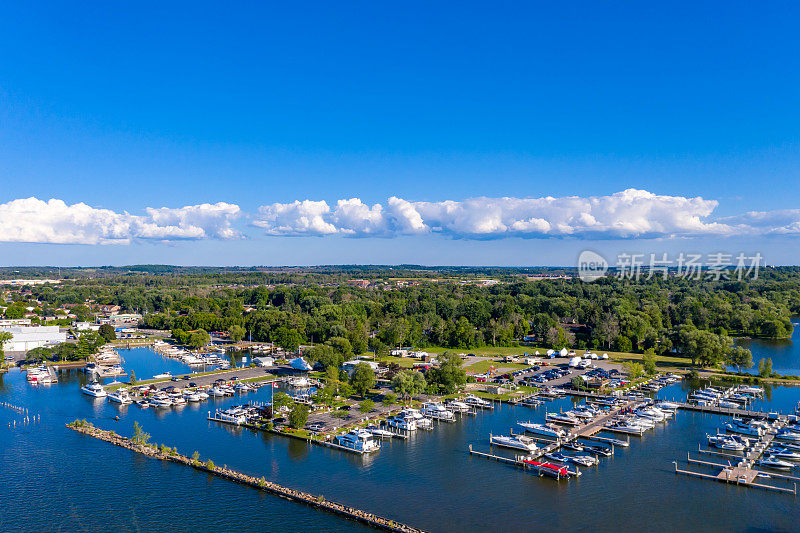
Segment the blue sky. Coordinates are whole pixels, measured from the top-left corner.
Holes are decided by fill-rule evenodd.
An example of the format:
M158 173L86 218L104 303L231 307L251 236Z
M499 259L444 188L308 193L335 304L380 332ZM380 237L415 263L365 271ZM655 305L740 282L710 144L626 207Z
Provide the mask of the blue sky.
M148 262L215 264L422 263L431 264L570 264L586 246L606 251L759 250L773 263L795 263L800 246L799 176L800 80L796 4L715 2L644 6L639 3L417 3L280 3L245 6L196 3L136 3L126 5L46 3L0 7L0 255L2 264L124 264ZM336 210L338 200L358 198L372 215ZM641 191L628 203L613 196L629 189ZM503 197L522 200L518 203L469 200ZM580 205L558 199L574 196L586 200ZM523 202L553 196L557 202ZM172 209L154 216L145 209ZM294 205L308 199L325 205ZM213 207L178 211L207 203ZM415 226L408 209L420 216Z

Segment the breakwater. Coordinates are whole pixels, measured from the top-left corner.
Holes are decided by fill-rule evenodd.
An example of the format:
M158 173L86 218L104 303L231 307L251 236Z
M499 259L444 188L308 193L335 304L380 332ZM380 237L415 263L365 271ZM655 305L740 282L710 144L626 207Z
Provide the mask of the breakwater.
M288 488L265 479L247 475L228 468L214 465L212 461L204 462L178 454L177 450L145 443L140 443L111 431L103 430L85 422L76 421L66 425L74 431L153 458L185 465L208 473L298 502L369 525L382 530L404 533L422 533L422 530L363 511L327 500L323 497Z

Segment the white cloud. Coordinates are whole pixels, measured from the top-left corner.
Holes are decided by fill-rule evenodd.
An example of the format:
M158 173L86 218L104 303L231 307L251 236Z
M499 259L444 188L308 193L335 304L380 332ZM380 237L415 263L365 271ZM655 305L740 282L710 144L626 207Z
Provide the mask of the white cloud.
M16 242L70 244L126 244L135 239L148 239L165 240L214 238L225 239L237 238L241 235L232 228L232 222L241 214L238 206L224 203L196 205L179 208L147 208L145 216L132 215L126 212L120 213L111 210L95 208L83 203L69 205L58 199L52 199L46 202L33 197L25 199L19 199L0 204L0 242Z
M754 211L739 215L722 219L724 222L735 225L743 231L750 233L774 235L800 236L800 209L786 209L766 212L758 212Z
M336 233L340 230L325 218L330 218L331 210L326 201L317 201L305 200L286 204L277 203L259 207L260 218L253 223L257 226L264 227L268 235L323 235Z
M713 200L657 195L643 190L630 189L608 196L591 197L495 198L478 197L461 201L413 202L395 197L389 197L386 210L379 203L370 207L357 198L338 201L336 209L331 210L327 203L307 201L261 207L262 217L256 223L272 235L321 235L338 234L358 236L440 233L460 238L495 238L512 236L533 237L636 238L732 234L737 228L708 219L718 204ZM314 206L313 218L309 216L307 205Z

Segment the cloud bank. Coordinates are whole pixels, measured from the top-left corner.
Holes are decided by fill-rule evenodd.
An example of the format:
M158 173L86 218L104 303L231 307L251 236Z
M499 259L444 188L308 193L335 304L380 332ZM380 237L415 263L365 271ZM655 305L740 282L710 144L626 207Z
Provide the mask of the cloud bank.
M396 197L389 198L386 205L367 205L357 198L339 200L333 208L324 201L299 201L262 206L254 225L264 228L268 235L303 236L338 234L357 237L406 235L439 233L458 238L546 237L607 238L621 239L735 234L741 230L741 225L722 223L709 218L718 204L715 200L658 195L643 190L629 189L609 196L588 197L498 198L473 198L461 201L412 202Z
M223 203L198 205L179 208L147 208L144 216L131 215L126 212L120 213L111 210L95 208L83 203L68 205L63 200L53 199L46 202L33 197L0 204L0 242L50 243L55 244L127 244L136 239L162 241L206 238L227 239L237 238L241 235L232 227L232 223L241 213L237 205Z
M714 217L717 201L694 197L657 195L643 190L629 189L611 195L586 197L574 196L530 198L472 198L460 201L418 202L392 196L383 204L368 205L358 198L342 199L331 205L324 201L307 200L263 205L252 215L245 215L238 205L226 203L202 204L177 208L147 208L139 215L93 207L84 203L68 204L61 200L17 199L0 204L0 242L72 244L126 244L136 241L163 241L244 238L235 225L238 219L248 218L269 236L329 236L393 238L398 236L438 234L461 239L538 238L622 239L718 236L800 236L800 209L751 212L729 217Z

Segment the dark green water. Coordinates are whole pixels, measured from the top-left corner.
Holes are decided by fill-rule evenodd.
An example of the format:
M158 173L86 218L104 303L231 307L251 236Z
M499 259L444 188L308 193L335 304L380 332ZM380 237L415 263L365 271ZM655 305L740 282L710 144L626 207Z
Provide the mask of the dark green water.
M245 401L239 397L159 411L132 406L122 407L78 393L81 375L73 375L50 387L31 387L18 370L1 378L0 402L12 402L42 416L39 423L22 425L22 415L0 406L0 467L4 500L0 510L0 531L233 531L364 530L358 524L174 465L163 464L65 430L64 423L82 417L128 436L137 420L156 442L164 443L249 473L433 531L524 531L556 528L567 531L699 531L798 530L800 503L793 497L675 476L672 461L686 456L708 432L713 433L724 421L717 416L679 412L675 420L650 432L593 469L584 469L580 479L558 483L467 454L468 444L488 451L488 433L503 434L518 420L543 420L545 410L506 406L427 432L420 432L408 441L388 442L377 455L361 457L271 435L218 425L204 420L211 409ZM776 388L761 406L790 412L800 397L800 389ZM686 386L673 386L658 393L664 397L686 398ZM269 391L246 395L247 400L267 401ZM550 410L570 405L570 398L547 405Z

